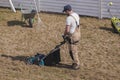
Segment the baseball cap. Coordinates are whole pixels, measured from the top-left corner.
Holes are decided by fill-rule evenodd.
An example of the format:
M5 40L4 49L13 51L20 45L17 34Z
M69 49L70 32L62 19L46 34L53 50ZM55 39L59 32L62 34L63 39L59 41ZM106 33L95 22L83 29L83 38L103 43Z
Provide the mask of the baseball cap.
M68 10L72 10L72 9L71 5L67 4L69 5L65 5L64 8L63 12L67 11Z

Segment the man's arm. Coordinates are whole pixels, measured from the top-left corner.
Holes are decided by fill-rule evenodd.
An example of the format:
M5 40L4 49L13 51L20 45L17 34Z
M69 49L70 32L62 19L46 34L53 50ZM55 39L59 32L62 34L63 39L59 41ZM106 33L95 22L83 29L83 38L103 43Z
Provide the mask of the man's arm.
M64 35L67 35L70 31L70 26L68 25L66 25L64 33Z

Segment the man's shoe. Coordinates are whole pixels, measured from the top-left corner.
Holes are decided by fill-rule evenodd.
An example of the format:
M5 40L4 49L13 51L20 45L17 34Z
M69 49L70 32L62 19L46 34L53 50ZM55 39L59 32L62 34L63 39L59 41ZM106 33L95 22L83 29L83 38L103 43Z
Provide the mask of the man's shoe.
M75 63L73 63L72 66L73 69L76 70L80 69L80 65L79 65Z

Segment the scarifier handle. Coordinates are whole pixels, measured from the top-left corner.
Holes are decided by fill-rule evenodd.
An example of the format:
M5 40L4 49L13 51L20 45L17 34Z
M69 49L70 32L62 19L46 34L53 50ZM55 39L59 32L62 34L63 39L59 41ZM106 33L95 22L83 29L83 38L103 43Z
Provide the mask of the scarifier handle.
M55 47L56 48L54 49L59 48L64 44L67 42L66 41L61 41L63 42L59 42L61 43Z
M55 47L55 49L58 48L67 42L66 36L62 35L63 39L62 43L61 41L60 44Z

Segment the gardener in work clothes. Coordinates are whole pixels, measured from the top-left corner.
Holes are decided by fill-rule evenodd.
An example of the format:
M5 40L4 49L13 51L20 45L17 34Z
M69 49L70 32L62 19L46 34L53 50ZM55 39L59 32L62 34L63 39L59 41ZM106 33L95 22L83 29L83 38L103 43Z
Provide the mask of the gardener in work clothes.
M71 57L73 61L72 68L75 69L79 69L80 65L79 59L78 56L78 52L77 47L79 43L80 37L80 30L79 23L80 25L79 20L80 19L78 14L72 11L72 7L69 5L68 5L64 6L64 8L63 12L65 12L68 16L66 19L66 25L64 35L64 37L67 37L67 39L69 47L69 52Z

